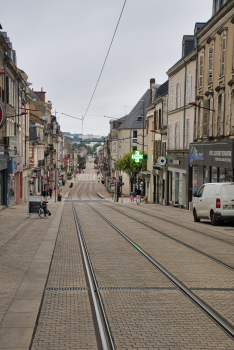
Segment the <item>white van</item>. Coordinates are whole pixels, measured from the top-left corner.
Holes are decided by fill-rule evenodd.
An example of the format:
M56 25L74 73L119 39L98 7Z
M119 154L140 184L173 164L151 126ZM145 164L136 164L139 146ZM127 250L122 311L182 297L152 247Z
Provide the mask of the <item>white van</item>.
M207 183L202 186L194 197L193 206L193 213L195 222L200 222L200 219L210 219L212 225L216 225L220 221L234 221L234 182L230 183Z

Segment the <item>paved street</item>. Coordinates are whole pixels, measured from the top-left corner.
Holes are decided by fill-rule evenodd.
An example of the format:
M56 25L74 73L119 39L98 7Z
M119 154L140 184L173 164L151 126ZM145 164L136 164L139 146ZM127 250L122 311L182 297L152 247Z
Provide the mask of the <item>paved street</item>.
M45 220L35 216L27 219L27 205L25 204L0 211L0 349L22 350L31 349L35 350L102 349L102 343L90 286L73 214L73 206L78 218L92 266L110 330L116 349L234 349L234 340L187 297L180 290L171 280L142 255L145 253L178 280L196 297L201 300L229 325L232 332L234 328L234 278L234 226L227 224L222 226L212 227L209 222L193 223L192 212L158 205L130 203L129 198L124 198L123 203L114 203L102 184L97 180L92 161L87 163L86 171L73 180L74 186L71 190L68 183L63 190L62 202L49 201L49 208L52 215ZM130 244L123 238L122 233L134 243Z

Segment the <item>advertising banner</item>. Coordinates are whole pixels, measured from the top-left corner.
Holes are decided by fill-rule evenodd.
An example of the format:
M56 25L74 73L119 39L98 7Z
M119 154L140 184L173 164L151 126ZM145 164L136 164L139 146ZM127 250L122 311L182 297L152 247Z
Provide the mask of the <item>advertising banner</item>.
M39 210L41 206L42 198L41 196L29 196L28 199L29 197L28 208L28 212L29 216L31 214L39 214Z

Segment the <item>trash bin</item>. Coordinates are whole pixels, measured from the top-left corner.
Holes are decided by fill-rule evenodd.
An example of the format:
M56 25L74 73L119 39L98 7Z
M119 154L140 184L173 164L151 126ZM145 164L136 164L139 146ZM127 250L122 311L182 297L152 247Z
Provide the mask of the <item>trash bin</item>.
M61 201L62 196L59 194L58 195L58 201Z

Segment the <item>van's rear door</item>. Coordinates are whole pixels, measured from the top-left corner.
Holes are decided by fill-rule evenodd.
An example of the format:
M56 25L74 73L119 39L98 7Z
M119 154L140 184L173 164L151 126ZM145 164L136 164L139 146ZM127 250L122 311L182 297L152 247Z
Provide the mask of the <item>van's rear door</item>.
M222 185L220 200L221 200L221 212L223 216L234 216L234 183L226 183Z

